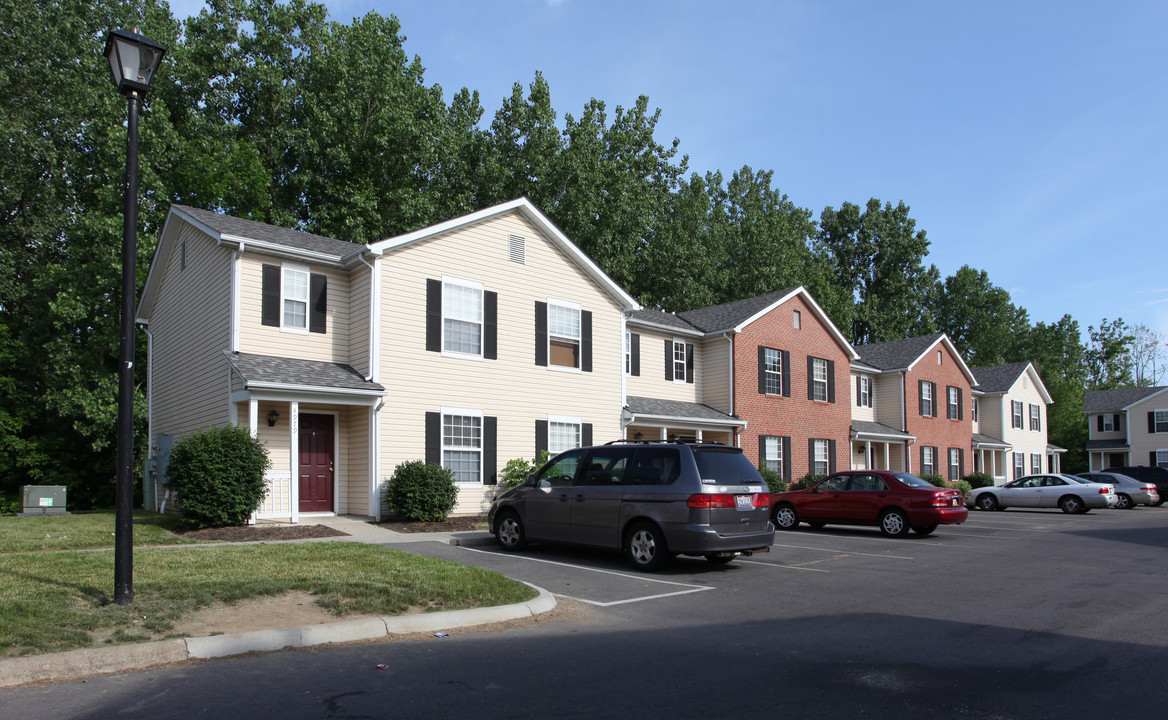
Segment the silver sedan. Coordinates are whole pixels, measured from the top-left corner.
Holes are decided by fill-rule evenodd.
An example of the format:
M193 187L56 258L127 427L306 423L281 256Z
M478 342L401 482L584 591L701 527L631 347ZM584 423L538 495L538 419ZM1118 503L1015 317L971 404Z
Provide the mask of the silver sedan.
M1079 473L1078 477L1089 481L1114 485L1118 498L1117 509L1131 509L1140 504L1152 506L1160 502L1160 496L1155 485L1149 482L1143 482L1119 473L1103 471L1099 472Z
M1000 510L1008 507L1027 508L1058 508L1067 513L1084 513L1093 508L1105 508L1114 506L1119 502L1113 485L1092 482L1071 476L1058 474L1039 474L1021 477L1002 486L984 487L973 490L966 498L966 506L983 510Z

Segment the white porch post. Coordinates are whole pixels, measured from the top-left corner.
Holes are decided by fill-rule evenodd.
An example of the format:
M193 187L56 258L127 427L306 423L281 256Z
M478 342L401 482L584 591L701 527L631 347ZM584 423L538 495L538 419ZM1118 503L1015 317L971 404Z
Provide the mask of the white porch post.
M254 399L249 399L248 408L248 426L249 432L253 438L258 436L258 401Z
M864 446L864 465L863 469L868 470L874 469L872 466L872 448L871 441L865 441Z
M299 520L299 474L298 459L299 455L298 444L299 406L297 401L291 401L290 406L289 416L290 466L289 490L290 504L290 521L297 524Z

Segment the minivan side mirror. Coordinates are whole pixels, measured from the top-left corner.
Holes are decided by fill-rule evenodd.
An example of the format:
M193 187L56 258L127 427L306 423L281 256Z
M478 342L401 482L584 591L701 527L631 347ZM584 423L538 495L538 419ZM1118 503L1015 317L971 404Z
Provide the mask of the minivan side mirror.
M527 475L524 483L522 484L525 486L529 486L534 487L536 484L535 476L536 475L532 474Z

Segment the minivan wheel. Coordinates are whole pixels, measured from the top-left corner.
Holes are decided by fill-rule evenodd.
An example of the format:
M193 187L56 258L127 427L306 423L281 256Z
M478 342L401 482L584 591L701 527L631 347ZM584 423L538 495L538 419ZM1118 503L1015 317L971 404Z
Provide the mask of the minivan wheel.
M513 511L508 511L500 515L496 523L495 536L498 544L504 551L512 551L521 549L527 545L523 524L518 514Z
M1063 496L1059 501L1059 508L1065 513L1072 514L1085 512L1086 508L1085 504L1079 497L1072 495Z
M776 528L782 530L792 530L796 528L799 522L798 515L794 507L788 504L783 504L776 507L773 513L773 522Z
M626 534L624 545L624 551L627 559L636 569L644 571L654 571L660 569L668 560L670 556L663 533L655 524L642 521L632 526Z
M908 519L904 512L898 509L889 509L882 514L879 521L881 530L883 534L889 537L903 537L909 532L910 528Z

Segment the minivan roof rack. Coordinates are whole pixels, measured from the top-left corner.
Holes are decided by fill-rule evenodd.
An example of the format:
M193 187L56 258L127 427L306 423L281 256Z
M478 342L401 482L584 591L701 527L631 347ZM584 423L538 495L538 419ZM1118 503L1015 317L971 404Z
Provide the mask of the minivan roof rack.
M658 439L631 439L623 438L606 442L604 445L626 444L667 444L690 445L706 445L725 446L722 442L703 440L700 441L692 438L675 438L666 440Z

